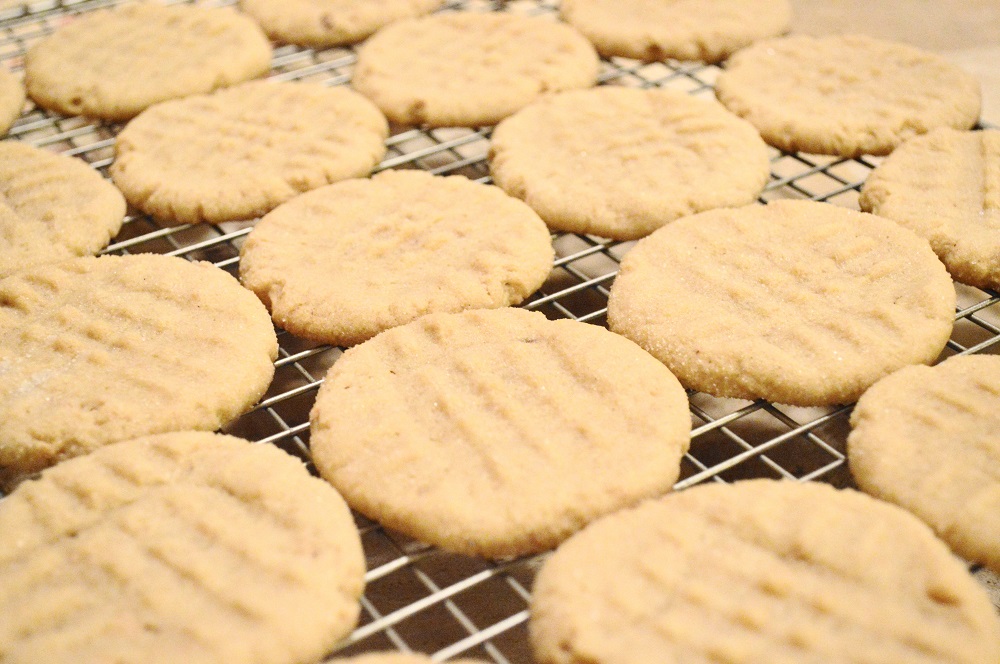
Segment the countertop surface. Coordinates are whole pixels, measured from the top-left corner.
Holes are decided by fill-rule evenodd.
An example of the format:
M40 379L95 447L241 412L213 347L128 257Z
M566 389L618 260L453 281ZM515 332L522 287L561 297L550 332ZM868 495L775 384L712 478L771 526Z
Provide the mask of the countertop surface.
M792 32L817 35L836 33L862 33L875 37L900 41L937 52L980 78L983 86L983 108L981 116L984 122L1000 126L1000 0L791 0L795 14Z

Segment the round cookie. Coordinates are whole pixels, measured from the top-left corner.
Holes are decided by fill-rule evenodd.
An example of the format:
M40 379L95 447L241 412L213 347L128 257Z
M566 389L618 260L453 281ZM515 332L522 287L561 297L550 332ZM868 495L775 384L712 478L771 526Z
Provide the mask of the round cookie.
M759 480L734 483L701 485L599 520L562 545L544 564L534 583L529 632L538 664L644 664L656 662L746 662L834 664L908 662L982 664L1000 659L1000 624L988 596L962 565L924 525L904 511L850 490L840 491L823 484Z
M718 62L755 41L788 32L792 14L788 0L678 0L670 2L659 0L563 0L560 6L560 15L589 39L604 57L620 56L647 61L657 61L669 58Z
M765 400L801 406L853 403L872 383L904 365L932 362L944 347L952 330L956 299L953 283L925 241L891 221L823 203L778 200L767 205L712 211L678 220L641 241L625 257L608 299L608 327L631 339L664 362L686 387L718 396Z
M185 5L164 6L154 3L139 3L83 15L30 48L25 57L25 80L28 93L40 106L69 115L83 115L117 121L127 120L151 105L170 99L206 92L265 75L270 69L271 47L265 35L252 20L229 9L210 9Z
M543 284L551 269L554 254L547 228L531 209L492 186L479 184L460 176L437 177L422 171L384 171L370 180L350 180L304 194L265 216L246 240L241 253L240 278L270 308L274 323L296 335L335 345L354 345L390 328L432 312L455 312L472 308L496 308L520 303Z
M783 150L856 157L863 154L886 155L906 138L943 126L966 130L977 124L981 101L980 84L976 78L940 56L899 43L883 41L860 35L838 35L825 37L794 36L760 42L734 55L716 81L716 95L725 106L757 127L766 142Z
M126 210L125 202L120 192L83 161L52 153L20 142L0 141L0 264L0 278L34 265L55 262L100 251L120 229Z
M443 0L383 0L379 2L362 0L240 0L239 5L241 10L256 20L271 38L282 42L320 48L358 42L366 38L382 27L397 20L419 16L431 12L441 6Z
M848 439L848 462L859 487L878 498L898 504L925 520L959 555L1000 572L1000 439L1000 357L978 355L952 358L934 367L907 367L879 381L862 396L850 417L853 430Z
M9 480L112 443L142 435L188 429L214 430L235 418L260 399L273 375L278 343L265 307L228 274L207 263L192 263L180 258L144 254L127 256L85 257L23 271L0 281L0 441L0 477Z
M0 136L5 134L20 116L26 99L25 90L20 80L4 68L0 68Z
M438 126L473 126L492 125L548 92L589 87L595 84L599 68L598 55L584 37L567 25L543 19L504 13L458 12L400 21L381 30L359 48L352 86L373 101L392 121L403 124Z
M714 208L742 205L753 202L769 180L768 149L754 128L715 103L668 90L642 90L611 86L548 96L499 123L491 138L490 167L495 183L514 196L523 199L554 229L580 233L590 233L620 240L637 239L681 216Z
M862 209L896 221L925 238L956 280L983 288L1000 288L1000 131L988 130L971 132L940 128L927 134L907 140L870 174L862 189L859 201Z
M0 638L5 662L79 663L96 662L297 664L318 661L356 623L366 567L359 537L346 504L329 485L311 476L301 462L275 447L210 433L182 432L121 442L43 472L39 480L24 483L0 503L0 530L9 536L0 553Z
M328 374L311 413L311 447L315 466L357 510L391 528L451 551L496 558L548 550L596 517L670 490L678 476L680 458L688 449L690 425L686 394L666 368L629 341L595 326L568 320L549 321L541 314L510 308L430 315L388 331L344 353Z
M116 158L109 173L132 205L166 223L217 222L252 218L265 213L299 193L340 180L367 175L383 157L388 129L385 118L368 100L346 88L303 83L261 82L249 83L215 93L160 104L131 121L116 138Z

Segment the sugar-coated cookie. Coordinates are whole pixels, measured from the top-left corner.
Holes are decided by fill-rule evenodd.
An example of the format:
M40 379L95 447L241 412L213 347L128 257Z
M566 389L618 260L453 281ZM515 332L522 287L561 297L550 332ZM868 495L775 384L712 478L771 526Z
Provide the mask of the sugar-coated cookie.
M397 20L419 16L430 12L441 6L443 0L382 0L375 2L368 0L239 0L240 9L259 23L264 30L271 38L282 42L320 48L357 42L366 38L380 28Z
M686 387L719 396L755 399L805 406L851 403L880 378L905 365L932 362L945 346L952 330L956 299L953 283L925 240L891 221L827 204L804 201L777 201L769 204L711 211L678 220L639 242L625 257L611 289L608 307L608 325L663 361Z
M390 120L403 124L438 126L469 126L492 125L548 92L589 87L595 84L600 60L590 43L571 26L541 18L532 18L506 13L458 12L400 21L381 30L360 47L352 82L354 88L374 101Z
M596 517L670 490L678 476L680 459L689 445L690 420L686 395L670 372L636 345L600 327L568 320L549 321L541 314L510 308L429 315L381 334L345 352L328 373L310 417L312 456L318 471L338 489L353 508L387 526L448 550L496 558L548 550Z
M0 652L6 664L94 662L295 664L318 661L356 624L365 568L359 536L347 507L334 489L310 475L301 462L275 447L205 432L180 432L117 443L43 472L39 479L26 482L0 502L0 528L5 540L0 555Z
M35 265L55 262L100 251L120 229L127 208L122 194L96 171L81 160L57 154L19 142L0 141L0 212L0 278Z
M732 484L708 484L672 494L597 521L563 544L544 564L534 583L529 629L535 657L540 664L650 664L662 662L738 662L768 664L887 664L901 662L984 664L1000 660L1000 623L988 596L966 569L922 523L901 509L856 492L810 482L755 480Z
M776 36L788 31L792 14L789 0L674 0L670 2L659 0L561 0L560 11L562 18L582 32L603 56L621 56L648 61L664 60L668 58L717 62L759 39Z
M858 486L879 498L900 505L924 520L960 555L1000 572L1000 436L1000 357L988 355L951 358L934 367L909 366L881 380L862 396L851 416L853 430L848 439L848 461Z
M18 78L5 69L0 68L0 136L6 133L21 114L26 97L24 86Z
M129 119L151 105L170 99L207 92L264 75L270 69L271 47L265 35L251 19L226 8L206 8L183 5L164 6L156 3L138 3L85 14L31 47L25 57L25 80L28 93L40 106L69 115L82 115L118 121Z
M132 205L166 223L217 222L252 218L265 213L299 193L340 180L368 175L385 153L384 141L388 134L387 121L369 101L345 87L332 88L310 83L283 83L263 81L249 83L208 95L200 95L157 105L130 122L116 138L116 158L109 172Z
M744 205L754 201L769 180L768 148L753 127L712 101L699 100L680 92L604 86L596 89L566 92L541 99L501 122L491 136L490 167L495 183L514 196L523 199L555 230L594 234L621 240L640 238L681 216L714 208Z
M980 112L981 94L978 80L941 56L903 44L857 35L839 35L823 37L794 36L762 41L734 55L716 81L716 95L732 111L750 121L768 143L783 150L855 157L863 154L886 155L907 138L943 126L966 130L976 124Z
M927 134L908 139L869 175L862 189L859 201L862 209L893 220L927 239L936 253L956 280L979 287L1000 289L1000 130L964 131L940 128Z
M529 207L492 186L475 183L462 176L438 177L422 171L384 171L371 179L347 181L304 194L266 215L246 239L241 253L240 280L268 305L275 323L297 335L336 345L352 345L428 313L459 311L472 308L494 308L518 304L542 285L551 270L554 254L548 229Z
M117 441L148 434L189 429L215 430L244 412L263 394L273 375L278 343L265 307L227 273L207 263L192 263L180 258L143 254L126 256L83 257L19 272L0 281L0 438L0 480L10 480Z

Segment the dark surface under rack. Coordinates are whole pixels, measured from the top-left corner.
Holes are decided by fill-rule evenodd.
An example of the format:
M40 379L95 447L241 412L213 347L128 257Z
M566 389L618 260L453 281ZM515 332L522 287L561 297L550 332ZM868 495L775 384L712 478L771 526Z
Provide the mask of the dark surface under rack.
M532 661L525 637L530 587L541 558L494 563L441 552L357 517L369 568L360 624L338 653L342 655L378 649L398 649L431 653L438 661L459 655L483 657L501 664ZM850 408L802 408L718 398L694 392L690 398L693 427L691 449L683 461L678 489L704 482L725 482L760 477L824 481L839 486L851 486L844 455ZM273 384L258 406L227 428L227 432L280 447L308 461L308 414L326 371L337 359L342 350L311 343L279 331L280 352ZM557 255L549 280L523 307L544 312L548 316L604 325L608 291L621 259L632 245L590 236L559 233L553 237ZM132 213L106 253L161 253L208 261L235 274L241 244L254 221L164 228L148 217ZM843 159L771 151L771 180L760 201L782 198L808 199L857 209L858 190L878 158ZM481 182L490 181L485 160L490 129L397 129L387 142L388 154L378 168L419 168L438 174L460 174ZM10 138L81 158L106 175L119 125L59 116L30 106L10 131ZM116 0L43 1L0 11L0 58L9 70L21 71L24 50L78 13L120 3ZM711 99L718 66L675 62L648 64L618 58L602 61L601 84L669 88ZM943 355L1000 350L1000 294L957 284L959 302L954 332ZM283 45L274 51L271 76L283 80L307 80L342 86L349 81L356 56L351 48L315 50ZM555 0L469 1L449 2L443 11L504 11L555 16ZM981 569L976 575L993 590L995 604L1000 586L996 577Z

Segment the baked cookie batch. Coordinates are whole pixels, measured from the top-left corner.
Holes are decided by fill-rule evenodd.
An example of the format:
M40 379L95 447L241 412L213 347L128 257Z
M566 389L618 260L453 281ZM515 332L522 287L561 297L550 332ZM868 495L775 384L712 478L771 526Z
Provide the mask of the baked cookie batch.
M440 0L241 0L237 10L143 3L86 12L27 50L23 80L0 69L0 132L17 121L27 96L45 110L120 122L110 183L82 162L10 139L0 143L0 482L0 662L315 662L332 652L358 621L366 562L350 510L445 550L494 560L550 551L533 588L529 641L540 664L642 664L656 662L945 662L991 664L1000 661L1000 621L986 594L955 555L1000 570L1000 360L989 354L938 360L953 330L957 281L982 288L1000 286L1000 138L995 131L969 131L979 118L979 82L931 53L862 36L790 37L788 2L563 0L556 18L440 9ZM686 390L807 407L855 403L848 446L849 467L862 493L815 483L760 480L705 485L672 494L692 432ZM312 459L319 478L278 448L213 433L254 406L270 386L278 350L274 325L303 338L348 348L325 376L310 417ZM554 263L553 230L634 241L609 292L608 329L514 308L544 285ZM260 219L242 244L238 280L213 265L153 254L97 256L122 226L127 204L163 225ZM493 126L489 156L493 186L419 171L375 170L384 157L391 125ZM864 183L858 212L815 201L756 202L769 180L772 149L843 156L889 155ZM641 59L725 61L712 101L663 90L599 85L600 56ZM268 81L272 40L316 48L361 42L350 88ZM421 664L422 655L379 653L339 661L349 664Z

